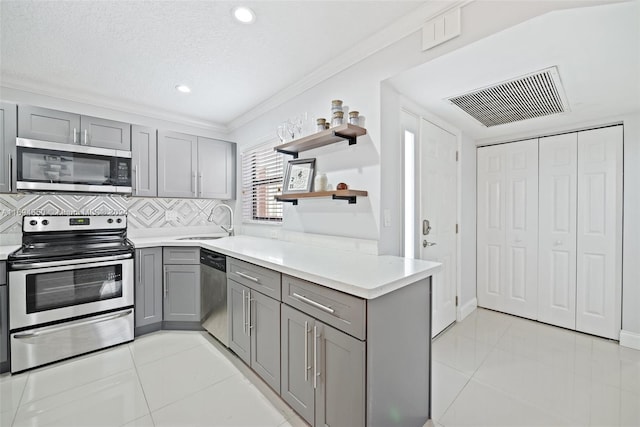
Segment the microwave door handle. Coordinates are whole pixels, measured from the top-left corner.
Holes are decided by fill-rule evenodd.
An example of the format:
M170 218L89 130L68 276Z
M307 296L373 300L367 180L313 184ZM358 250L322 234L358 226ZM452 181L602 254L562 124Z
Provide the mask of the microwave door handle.
M75 127L73 130L73 143L76 144L77 144L77 130Z
M11 193L13 190L13 158L11 154L8 155L9 159L9 171L8 182L9 192Z

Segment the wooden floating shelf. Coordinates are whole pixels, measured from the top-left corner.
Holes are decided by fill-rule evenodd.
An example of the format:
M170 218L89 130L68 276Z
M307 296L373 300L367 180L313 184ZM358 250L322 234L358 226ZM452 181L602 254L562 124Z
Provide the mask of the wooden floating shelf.
M344 124L292 141L275 147L276 151L286 154L293 155L294 158L298 158L298 153L305 151L336 143L344 140L348 140L350 145L356 144L357 137L367 134L366 129L352 124Z
M356 204L356 197L368 197L368 191L356 190L336 190L334 191L325 191L301 193L292 193L275 196L275 199L282 202L290 202L297 206L298 202L298 199L311 198L330 197L335 200L347 200L349 204Z

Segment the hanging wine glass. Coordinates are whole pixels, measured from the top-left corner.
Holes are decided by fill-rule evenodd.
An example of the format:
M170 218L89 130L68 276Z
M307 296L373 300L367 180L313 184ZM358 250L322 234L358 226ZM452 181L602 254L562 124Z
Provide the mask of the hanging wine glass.
M286 141L287 133L286 126L283 124L282 124L277 127L277 135L279 138L281 143L283 143Z

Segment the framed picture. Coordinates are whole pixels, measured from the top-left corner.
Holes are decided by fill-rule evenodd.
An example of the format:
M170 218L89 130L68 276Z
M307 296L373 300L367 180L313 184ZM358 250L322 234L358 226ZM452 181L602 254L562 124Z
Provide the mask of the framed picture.
M314 176L315 162L315 158L311 159L304 159L290 160L287 165L287 169L285 174L282 193L284 194L293 193L302 193L311 191Z

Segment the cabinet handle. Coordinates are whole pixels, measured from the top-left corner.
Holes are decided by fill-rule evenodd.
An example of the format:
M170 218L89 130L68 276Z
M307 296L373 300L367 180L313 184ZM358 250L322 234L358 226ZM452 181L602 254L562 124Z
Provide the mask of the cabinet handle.
M317 326L314 325L313 331L314 335L314 359L313 366L314 370L313 379L313 388L316 389L317 387L317 379L320 374L318 370L317 355L317 346L318 348L317 341Z
M134 194L132 195L137 195L138 193L138 188L137 183L138 185L137 169L137 165L133 164L135 165L132 165L132 177L134 181L134 186L133 184L134 190Z
M199 193L200 197L202 197L203 191L203 176L201 172L199 175L199 187L198 185Z
M293 297L299 300L329 313L332 314L336 311L335 310L331 308L312 300L296 293L293 293Z
M304 368L305 382L309 381L308 380L308 372L310 368L308 358L308 332L309 334L308 325L308 321L305 321L305 327L304 325L305 330L304 345L304 356L305 370Z
M138 283L141 283L141 252L136 252L138 276Z
M242 293L242 315L243 329L243 333L247 334L245 333L247 333L246 325L247 327L246 320L246 304L245 291L243 288Z
M240 272L236 272L234 273L246 279L250 280L254 282L259 283L259 279L248 275L244 273Z
M73 131L73 143L76 144L77 144L77 128L74 128Z
M13 178L13 159L11 154L8 155L9 159L9 174L8 178L9 192L12 192Z
M195 172L191 175L193 175L193 187L192 191L195 197L196 195L197 197L197 175Z
M84 131L84 145L87 145L88 143L88 131L86 128Z
M251 336L251 331L253 327L252 322L252 312L251 301L252 303L251 295L251 291L250 289L247 293L247 303L248 311L247 315L248 319L248 335Z
M166 266L164 269L164 280L165 278L163 285L164 296L165 300L167 298L168 288L168 272Z

